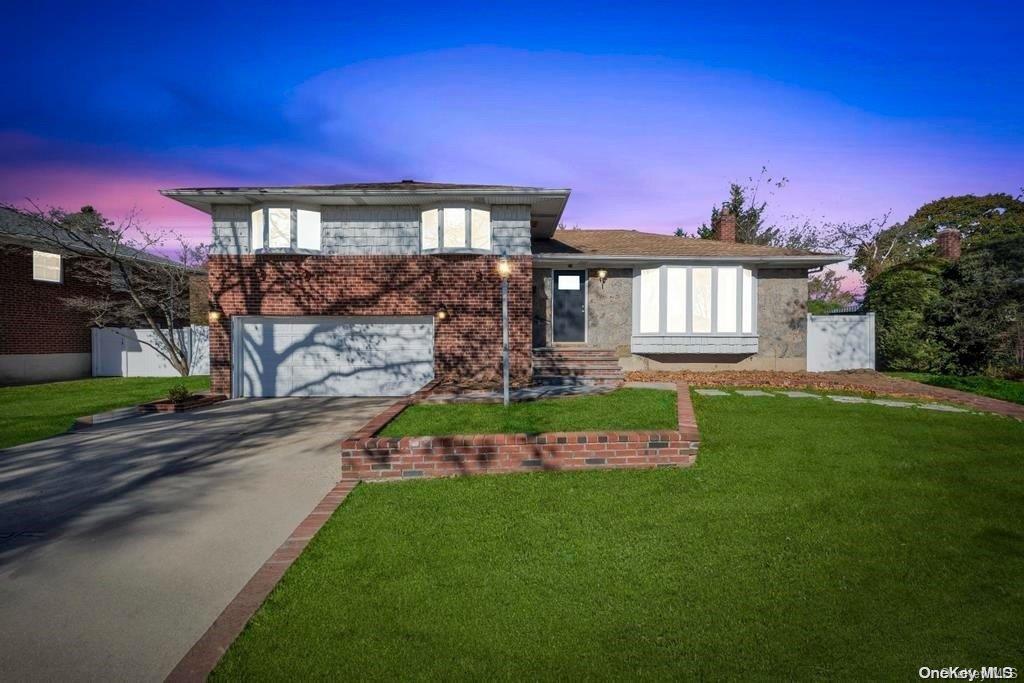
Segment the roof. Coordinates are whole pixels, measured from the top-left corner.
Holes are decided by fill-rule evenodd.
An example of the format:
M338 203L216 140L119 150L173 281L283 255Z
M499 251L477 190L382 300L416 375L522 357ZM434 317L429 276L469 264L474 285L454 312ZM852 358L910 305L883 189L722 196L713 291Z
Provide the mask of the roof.
M653 258L791 262L810 265L824 265L847 260L844 256L777 247L684 237L619 229L565 230L559 229L548 239L533 240L533 257L562 258L575 255L593 260L609 257L613 260L635 259L644 260Z
M215 204L240 204L251 205L275 202L304 202L321 205L421 205L447 201L488 204L527 204L531 206L532 230L534 237L543 238L550 237L560 220L571 191L565 188L548 188L502 185L422 182L413 180L402 181L319 185L182 188L161 190L162 195L211 214Z

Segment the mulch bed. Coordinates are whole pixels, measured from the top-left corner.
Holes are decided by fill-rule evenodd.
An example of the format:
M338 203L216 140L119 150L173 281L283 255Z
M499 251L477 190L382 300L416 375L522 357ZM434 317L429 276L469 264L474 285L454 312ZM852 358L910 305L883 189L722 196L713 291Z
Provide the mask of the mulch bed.
M169 399L163 399L144 404L138 406L139 413L173 413L182 412L208 406L226 400L226 396L219 394L197 394L190 397L184 401L180 402L174 402Z

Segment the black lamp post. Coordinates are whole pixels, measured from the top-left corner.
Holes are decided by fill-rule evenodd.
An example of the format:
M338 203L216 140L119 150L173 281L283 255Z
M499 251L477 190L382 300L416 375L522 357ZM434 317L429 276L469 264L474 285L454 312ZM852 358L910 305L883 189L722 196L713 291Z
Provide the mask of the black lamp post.
M511 264L507 258L503 257L498 262L497 272L501 280L502 310L502 345L503 367L503 404L507 407L510 401L509 394L510 359L509 338L508 303L508 281L512 271Z

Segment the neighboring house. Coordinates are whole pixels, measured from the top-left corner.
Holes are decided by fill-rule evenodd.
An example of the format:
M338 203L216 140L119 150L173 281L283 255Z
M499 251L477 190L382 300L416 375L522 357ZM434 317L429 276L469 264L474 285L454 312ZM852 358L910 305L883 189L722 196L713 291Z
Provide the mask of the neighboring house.
M501 382L501 257L508 260L511 372L514 384L529 383L535 374L571 375L573 359L609 359L620 368L732 368L805 370L807 270L843 260L838 256L735 243L735 222L727 217L719 228L719 240L702 240L619 230L557 230L570 190L406 182L295 187L165 189L164 194L213 216L213 243L209 266L212 388L236 396L330 395L397 395L411 392L433 379L464 386L493 386Z
M0 287L3 293L0 309L0 385L21 384L82 378L92 376L91 343L91 320L88 313L69 306L65 300L76 297L101 298L119 295L116 286L99 286L89 272L86 258L56 249L52 245L33 236L38 227L31 217L0 207ZM140 252L140 258L165 261L159 257Z

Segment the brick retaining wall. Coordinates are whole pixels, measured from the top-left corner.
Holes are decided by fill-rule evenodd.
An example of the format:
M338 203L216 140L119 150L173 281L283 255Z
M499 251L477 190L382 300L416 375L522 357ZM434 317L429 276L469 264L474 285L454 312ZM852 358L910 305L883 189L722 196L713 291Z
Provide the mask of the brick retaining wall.
M397 403L373 419L351 438L342 442L342 480L377 480L553 470L648 468L664 466L687 467L694 462L699 446L699 434L687 385L679 384L677 406L678 426L676 430L576 432L536 434L497 434L385 438L373 436L407 406L422 397L424 391Z

